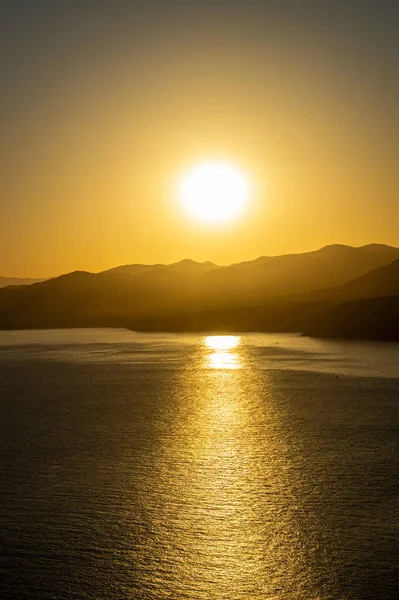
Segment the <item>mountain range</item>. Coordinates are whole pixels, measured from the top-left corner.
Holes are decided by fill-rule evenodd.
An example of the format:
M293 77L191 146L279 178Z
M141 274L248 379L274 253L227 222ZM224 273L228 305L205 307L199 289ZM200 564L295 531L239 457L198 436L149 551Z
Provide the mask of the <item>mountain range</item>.
M43 279L20 278L1 277L0 275L0 288L11 286L31 285L31 284L43 281Z
M200 263L186 259L170 265L150 265L136 264L120 266L98 273L78 271L47 280L28 284L26 279L0 289L0 329L108 326L129 327L133 329L176 331L299 331L310 335L396 339L399 299L399 248L376 244L359 247L332 245L313 252L267 257L223 267L208 262Z

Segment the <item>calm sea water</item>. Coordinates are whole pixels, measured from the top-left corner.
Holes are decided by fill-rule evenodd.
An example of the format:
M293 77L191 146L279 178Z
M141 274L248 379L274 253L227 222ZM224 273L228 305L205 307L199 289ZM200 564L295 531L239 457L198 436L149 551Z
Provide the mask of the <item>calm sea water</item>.
M333 600L393 599L399 596L398 563L398 502L399 344L317 341L289 335L201 336L144 335L122 330L0 332L1 514L0 598L10 599L103 599L242 600L246 599Z

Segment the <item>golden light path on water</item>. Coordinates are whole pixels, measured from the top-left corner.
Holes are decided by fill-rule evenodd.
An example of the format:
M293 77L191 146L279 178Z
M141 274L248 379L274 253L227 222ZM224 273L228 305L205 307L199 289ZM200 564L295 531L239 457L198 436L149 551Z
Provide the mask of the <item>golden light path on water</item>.
M159 535L147 546L144 558L147 572L175 598L203 600L218 599L264 599L277 597L281 581L298 581L301 563L296 530L284 491L286 448L271 390L266 388L264 380L251 370L245 355L245 347L240 336L210 336L200 339L193 353L191 368L181 370L177 379L168 383L168 392L171 402L154 467L157 471L157 505L149 507ZM153 486L153 476L148 485Z
M88 600L351 600L372 599L397 600L395 564L397 508L393 492L397 479L398 462L393 450L396 441L399 349L390 344L311 340L300 336L248 334L229 336L139 334L122 330L71 330L0 332L0 412L4 423L1 439L5 450L1 476L3 501L1 598L84 598Z
M225 335L223 336L207 336L204 341L207 348L213 351L207 356L208 362L208 367L216 369L237 369L241 366L238 354L234 351L241 342L240 336Z

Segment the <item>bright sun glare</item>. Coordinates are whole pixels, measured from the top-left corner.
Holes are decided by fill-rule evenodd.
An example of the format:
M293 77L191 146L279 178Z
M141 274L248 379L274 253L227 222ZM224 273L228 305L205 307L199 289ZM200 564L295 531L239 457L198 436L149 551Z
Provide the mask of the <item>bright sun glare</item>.
M210 349L218 351L222 351L231 350L235 348L239 345L240 341L240 336L224 335L219 336L207 336L205 339L205 345Z
M201 164L188 171L181 180L179 188L179 198L185 211L191 216L199 220L207 222L219 222L231 219L239 215L245 208L249 200L251 192L249 182L240 169L229 163L213 161Z
M207 355L206 365L208 368L215 369L240 369L240 357L234 350L240 345L241 341L240 336L224 335L215 336L207 336L204 340L205 346L212 352Z

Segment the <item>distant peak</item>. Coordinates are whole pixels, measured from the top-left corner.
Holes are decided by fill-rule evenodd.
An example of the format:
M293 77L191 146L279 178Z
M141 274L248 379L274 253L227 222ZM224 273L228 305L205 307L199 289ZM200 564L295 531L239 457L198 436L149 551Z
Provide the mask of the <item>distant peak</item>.
M342 251L353 250L354 248L353 246L342 244L331 244L323 247L318 251Z
M218 265L217 264L210 261L206 261L202 263L204 266L208 266L214 268L218 267Z
M64 274L63 274L58 277L63 277L76 276L76 277L80 276L93 275L91 272L82 270L77 270Z
M58 280L75 279L83 279L89 277L94 277L94 274L90 272L81 270L76 270L71 272L60 275L59 276L52 279L46 281L50 282Z
M196 261L191 259L183 259L179 261L174 263L168 266L175 268L190 269L200 269L204 271L213 269L217 268L217 265L209 261L201 262Z
M384 252L397 251L398 249L394 247L384 244L372 243L370 244L369 244L358 247L358 249L365 251L379 252Z
M171 264L171 266L179 266L177 265L184 266L195 265L202 264L198 262L191 259L188 259L186 258Z

